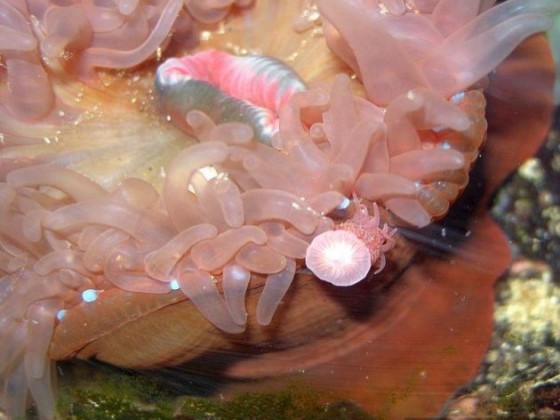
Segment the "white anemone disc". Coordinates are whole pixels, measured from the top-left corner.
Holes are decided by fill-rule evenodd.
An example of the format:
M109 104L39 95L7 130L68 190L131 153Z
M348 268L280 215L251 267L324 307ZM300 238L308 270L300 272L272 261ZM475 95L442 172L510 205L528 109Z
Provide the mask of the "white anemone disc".
M314 238L307 250L306 255L306 265L318 278L338 286L350 286L364 279L371 267L371 255L365 244L352 233L344 230L332 230L323 233Z

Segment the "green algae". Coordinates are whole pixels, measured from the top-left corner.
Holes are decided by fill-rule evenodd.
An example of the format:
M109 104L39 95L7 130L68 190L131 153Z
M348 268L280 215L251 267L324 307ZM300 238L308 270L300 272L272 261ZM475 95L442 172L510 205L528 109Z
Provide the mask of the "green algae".
M324 403L318 393L297 387L288 387L285 391L277 393L243 393L239 394L229 401L219 402L198 398L188 397L182 399L181 414L188 418L201 419L229 419L233 420L260 419L278 420L287 419L306 419L310 420L351 419L369 419L373 418L350 402L340 401L332 403Z
M63 380L59 391L58 408L60 418L75 420L89 419L96 420L107 419L122 420L129 419L152 420L168 419L221 420L268 419L272 420L291 419L320 420L365 420L374 418L352 403L334 399L327 394L296 383L287 385L284 390L276 392L247 392L236 394L230 400L192 396L176 396L158 381L149 376L132 372L126 372L103 366L90 366L78 363L62 365L61 372L70 380Z
M59 368L63 375L59 392L57 406L59 414L62 419L114 419L118 420L131 419L166 419L173 418L173 406L168 394L159 384L142 375L119 371L102 366L92 366L79 363L71 363L63 365Z

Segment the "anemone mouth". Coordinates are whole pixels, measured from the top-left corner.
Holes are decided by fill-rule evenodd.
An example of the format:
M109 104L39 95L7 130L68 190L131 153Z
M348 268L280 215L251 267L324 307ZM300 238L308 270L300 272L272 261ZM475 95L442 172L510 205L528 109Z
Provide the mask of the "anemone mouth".
M349 232L338 230L323 233L314 238L307 250L305 261L308 268L320 279L330 283L336 286L350 286L364 279L370 270L372 262L372 258L370 253L364 243L353 234Z
M247 2L224 2L238 5L222 7L220 11L228 11L229 15L218 23L208 22L201 10L192 23L186 24L181 20L182 12L179 16L170 45L159 55L132 69L112 71L111 66L97 68L96 78L85 78L78 73L54 72L49 74L49 80L57 100L49 102L51 109L47 118L33 122L25 117L15 118L5 109L0 113L1 123L5 130L0 157L2 164L0 175L4 176L10 169L36 163L51 163L79 171L105 187L114 188L123 178L138 177L161 187L166 166L181 149L194 142L194 138L167 121L169 113L160 109L153 83L156 66L171 55L182 56L197 51L216 49L239 55L257 54L270 56L287 63L307 82L327 80L346 66L335 60L317 32L319 28L317 24L310 29L296 34L286 22L296 21L300 12L294 7L262 1L247 9ZM263 32L262 27L276 27L275 37L269 31ZM157 1L162 7L171 2ZM308 59L312 54L314 61Z

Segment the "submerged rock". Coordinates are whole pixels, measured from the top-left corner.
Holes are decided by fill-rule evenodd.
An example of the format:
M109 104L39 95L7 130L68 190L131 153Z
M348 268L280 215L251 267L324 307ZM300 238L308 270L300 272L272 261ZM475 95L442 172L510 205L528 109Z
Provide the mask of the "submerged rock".
M497 301L494 318L495 326L492 342L479 375L449 406L446 411L448 418L463 418L471 416L484 416L510 418L558 418L560 414L560 213L560 139L558 131L560 124L560 112L557 111L554 126L549 135L546 143L536 157L529 159L499 192L492 213L512 240L515 261L509 273L497 286Z

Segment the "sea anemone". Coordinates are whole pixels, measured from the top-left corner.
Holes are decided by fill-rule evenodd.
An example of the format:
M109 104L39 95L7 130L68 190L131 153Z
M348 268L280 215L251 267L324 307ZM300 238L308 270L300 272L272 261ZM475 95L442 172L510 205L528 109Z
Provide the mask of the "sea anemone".
M327 231L316 236L307 249L305 261L306 266L320 279L338 286L350 286L365 278L373 264L377 267L373 274L381 273L386 263L385 253L391 250L395 244L393 237L397 230L390 230L386 224L380 229L380 217L377 204L373 203L373 216L370 216L366 207L357 202L354 216L340 224L336 229Z
M326 36L335 53L353 68L360 82L343 73L333 78L331 69L344 67L323 48L302 80L320 82L288 93L274 112L278 114L278 130L263 143L254 140L254 127L203 111L220 107L223 95L203 100L198 96L187 108L161 93L159 105L183 119L190 138L156 113L149 69L135 75L98 72L97 68L130 69L156 56L194 23L219 21L233 6L247 7L248 1L119 1L103 8L89 4L54 5L40 1L21 4L5 0L0 5L7 18L0 28L7 36L0 47L5 65L0 121L6 133L1 152L0 182L0 379L4 390L0 397L0 406L15 418L24 415L29 391L43 418L54 417L50 356L54 353L51 342L55 330L71 314L124 291L134 294L172 296L179 289L218 330L213 335L242 334L253 314L261 327L270 324L304 259L320 278L322 269L312 263L313 242L332 235L352 239L362 259L370 261L343 285L364 280L371 265L382 271L393 243L399 239L387 225L380 229L379 205L391 226L424 227L443 216L468 182L469 170L485 139L484 97L477 82L496 66L522 39L547 27L550 20L542 13L558 10L557 2L512 0L487 11L491 1L475 1L466 12L455 0L432 2L320 0L316 3L324 19ZM254 313L247 314L244 298L252 281L262 287ZM219 56L232 64L249 63L253 73L258 51L237 51L246 57ZM342 203L355 194L361 201L353 214L340 212ZM264 89L282 83L266 73ZM223 87L213 78L206 79L216 94ZM317 38L305 48L322 48L322 38ZM196 64L205 54L181 60ZM337 64L320 67L325 57ZM307 58L291 58L295 67ZM332 76L321 81L322 70ZM97 139L84 134L93 129ZM185 140L198 143L185 148ZM279 55L289 59L290 50ZM27 121L41 121L29 127Z
M365 278L371 268L372 262L371 254L363 242L350 232L342 230L334 230L325 232L315 237L307 249L306 258L306 266L319 278L337 286L350 286Z

